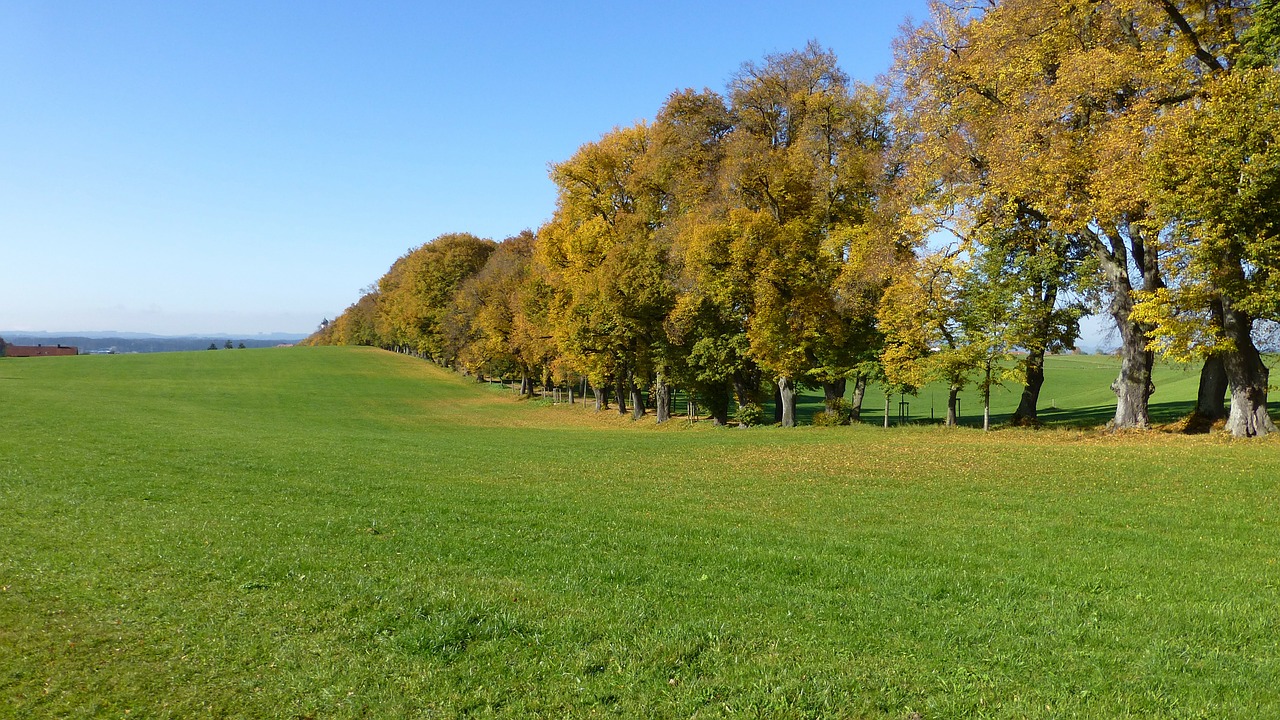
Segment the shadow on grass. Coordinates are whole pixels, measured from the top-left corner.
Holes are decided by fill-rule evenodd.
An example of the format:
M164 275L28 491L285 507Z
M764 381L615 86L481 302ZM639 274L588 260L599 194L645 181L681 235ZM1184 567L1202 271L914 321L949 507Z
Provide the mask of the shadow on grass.
M1101 427L1114 418L1116 408L1114 404L1074 408L1041 408L1038 413L1038 417L1043 426L1070 429L1085 429ZM1150 403L1148 410L1152 426L1170 425L1186 419L1192 412L1196 403L1192 401L1174 401L1161 403ZM883 410L870 409L863 414L862 424L879 426L883 424ZM1012 418L1012 413L992 413L991 424L993 428L1008 425ZM962 415L958 424L965 427L982 427L981 415L976 416ZM942 425L943 419L919 418L909 418L906 424L921 425ZM1273 418L1280 417L1280 401L1268 403L1269 411ZM1183 430L1190 433L1207 432L1206 428ZM895 426L900 424L897 417L890 417L890 425Z
M1085 429L1101 427L1114 418L1116 407L1114 403L1070 408L1041 408L1038 412L1038 419L1044 426L1068 429ZM1150 403L1148 409L1150 421L1153 426L1169 425L1185 419L1192 413L1195 404L1193 400ZM824 395L803 387L797 394L796 422L800 425L811 425L815 414L824 409ZM868 394L864 401L860 424L882 427L884 420L883 396ZM981 406L974 413L974 406L965 403L958 425L980 428L982 424ZM943 417L930 417L911 414L906 418L905 425L942 425ZM765 396L762 403L765 424L771 424L776 420L773 399ZM995 428L1008 425L1012 419L1012 411L991 414L991 426ZM890 405L890 427L903 424L897 415L898 402L895 398ZM1273 418L1280 418L1280 399L1267 405ZM1204 430L1187 430L1193 433Z
M1047 425L1074 428L1086 428L1104 425L1115 417L1116 408L1114 404L1080 408L1039 410L1039 419ZM1180 401L1176 402L1149 403L1148 414L1152 425L1158 425L1172 423L1189 415L1194 408L1194 401Z

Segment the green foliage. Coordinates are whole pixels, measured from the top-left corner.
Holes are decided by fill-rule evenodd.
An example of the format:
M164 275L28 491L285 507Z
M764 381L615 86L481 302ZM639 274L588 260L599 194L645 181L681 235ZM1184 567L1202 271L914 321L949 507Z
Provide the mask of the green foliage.
M757 403L746 403L738 406L735 415L735 419L741 426L748 427L761 425L764 420L764 410L762 406Z
M813 426L828 427L849 425L852 417L852 408L848 401L840 398L826 405L825 409L814 414L812 420Z
M1178 293L1190 296L1220 294L1235 306L1259 318L1280 319L1280 148L1280 71L1268 67L1223 75L1209 85L1205 101L1170 114L1161 127L1162 133L1148 163L1153 191L1160 208L1175 225L1173 246L1167 268L1174 286L1167 296L1147 298L1151 303L1179 304ZM1196 318L1197 305L1181 302L1193 313L1154 314L1161 319ZM1171 338L1180 332L1171 327L1161 336Z
M1238 65L1245 68L1256 68L1275 67L1280 64L1280 0L1256 0L1252 4L1252 13L1248 29L1242 34L1241 43L1242 48L1237 61Z

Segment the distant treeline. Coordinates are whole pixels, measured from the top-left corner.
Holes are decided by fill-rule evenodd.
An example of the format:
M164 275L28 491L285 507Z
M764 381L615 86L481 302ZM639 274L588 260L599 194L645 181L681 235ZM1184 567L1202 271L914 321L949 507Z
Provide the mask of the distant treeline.
M995 0L987 3L935 2L925 23L903 29L892 70L877 86L852 82L820 44L744 64L724 90L673 92L651 122L615 129L550 170L559 192L555 214L544 226L497 244L465 233L445 235L405 255L355 304L309 339L314 343L375 345L418 354L471 373L536 378L547 384L582 379L641 413L648 404L665 420L672 384L693 393L717 421L726 422L736 399L740 420L758 417L761 393L773 393L781 424L793 425L796 386L822 387L840 421L857 414L868 380L895 394L941 381L951 388L947 422L953 424L956 393L975 383L986 397L1007 359L1017 356L1024 390L1016 422L1035 423L1046 352L1073 347L1084 312L1104 312L1115 321L1122 367L1114 383L1116 428L1147 427L1156 353L1204 364L1196 416L1242 437L1276 431L1267 411L1268 371L1257 348L1257 329L1280 315L1280 1L1079 2L1075 0Z
M77 347L82 354L95 352L142 353L207 350L211 344L220 349L224 348L228 338L224 337L165 337L143 338L93 338L73 336L26 336L13 334L4 338L8 342L19 345L60 345ZM291 341L276 339L230 339L236 349L242 344L247 348L258 348L273 347Z

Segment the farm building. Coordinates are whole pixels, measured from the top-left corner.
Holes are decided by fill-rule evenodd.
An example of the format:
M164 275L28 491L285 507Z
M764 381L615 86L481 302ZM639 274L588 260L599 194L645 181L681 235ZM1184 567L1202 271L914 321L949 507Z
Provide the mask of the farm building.
M78 348L72 346L56 345L47 346L41 345L27 346L8 344L0 337L0 357L34 357L78 355Z

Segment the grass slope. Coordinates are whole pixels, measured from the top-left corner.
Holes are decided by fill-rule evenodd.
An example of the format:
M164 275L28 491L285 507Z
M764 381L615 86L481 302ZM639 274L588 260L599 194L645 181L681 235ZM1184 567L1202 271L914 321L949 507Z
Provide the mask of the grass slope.
M1275 441L1232 442L1220 436L1103 435L1093 431L947 431L936 427L716 430L706 426L634 424L614 416L514 401L412 359L366 349L298 348L0 362L0 716L297 717L759 716L764 717L1158 717L1280 716L1279 447Z

